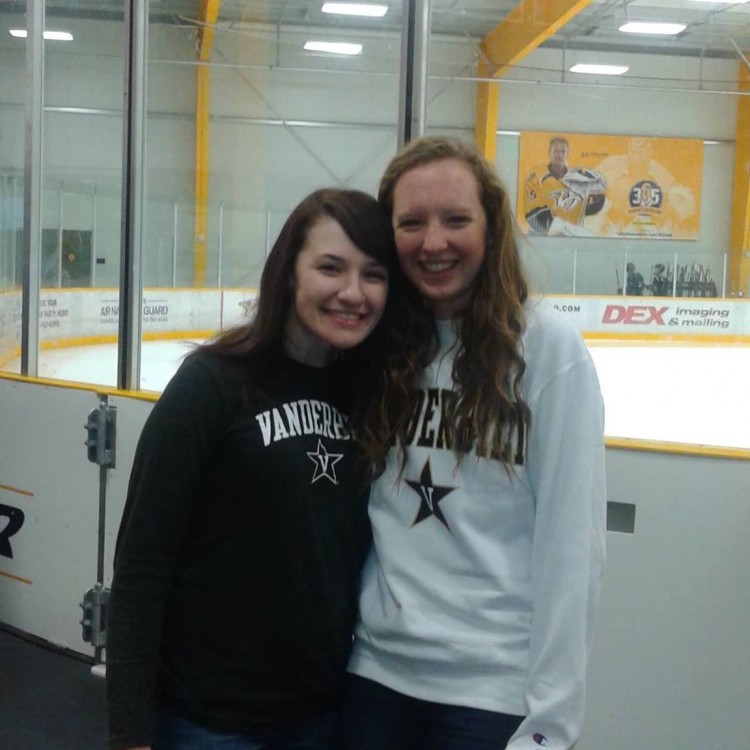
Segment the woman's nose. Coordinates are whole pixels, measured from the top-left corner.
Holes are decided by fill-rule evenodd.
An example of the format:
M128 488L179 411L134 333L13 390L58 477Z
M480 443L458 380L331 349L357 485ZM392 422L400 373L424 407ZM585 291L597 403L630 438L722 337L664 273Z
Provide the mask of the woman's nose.
M365 296L363 290L362 281L358 273L351 273L345 277L345 282L338 295L343 299L351 303L359 303L364 300Z
M424 250L433 251L438 251L443 249L448 245L444 228L437 222L433 222L427 226L422 245Z

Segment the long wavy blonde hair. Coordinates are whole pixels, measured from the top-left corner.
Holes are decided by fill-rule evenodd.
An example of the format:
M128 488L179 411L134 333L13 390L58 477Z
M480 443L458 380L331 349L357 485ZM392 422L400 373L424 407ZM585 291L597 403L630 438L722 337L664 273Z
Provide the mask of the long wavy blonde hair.
M525 327L524 304L529 294L517 242L517 234L508 196L494 169L474 147L459 140L434 135L410 141L389 163L381 180L378 197L380 203L392 216L395 188L400 178L412 169L440 160L458 160L469 167L477 182L480 201L486 215L487 235L484 257L476 277L472 300L459 319L459 348L454 359L453 376L456 398L448 407L448 437L459 460L473 450L479 456L498 459L507 466L523 461L524 447L531 414L521 395L521 382L525 369L520 337ZM402 312L396 316L398 327L392 334L379 400L370 410L370 423L374 425L372 434L383 435L382 420L389 420L391 440L400 444L403 464L405 438L415 405L416 381L420 371L433 357L437 349L435 322L426 306L410 296L400 301Z

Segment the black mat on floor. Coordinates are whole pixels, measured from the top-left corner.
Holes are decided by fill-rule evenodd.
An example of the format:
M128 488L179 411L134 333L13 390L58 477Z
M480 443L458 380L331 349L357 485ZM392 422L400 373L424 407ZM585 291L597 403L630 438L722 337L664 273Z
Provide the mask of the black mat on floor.
M5 631L0 625L0 749L5 750L103 750L106 746L106 720L105 681L90 674L91 663L28 640L13 632Z

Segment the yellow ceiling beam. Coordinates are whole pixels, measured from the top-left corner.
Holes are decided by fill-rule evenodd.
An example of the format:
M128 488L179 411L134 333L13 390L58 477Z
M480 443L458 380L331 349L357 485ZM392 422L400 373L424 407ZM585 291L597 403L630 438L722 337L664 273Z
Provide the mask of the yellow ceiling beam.
M477 68L477 76L482 79L497 78L544 42L589 4L592 0L523 0L505 16L501 22L484 37L479 46L480 58ZM475 141L477 146L488 159L495 160L495 133L497 129L497 106L499 99L499 82L482 80L477 84Z
M746 295L750 293L750 96L740 94L737 98L737 109L732 199L730 244L728 268L728 293L733 294L742 294ZM738 88L741 93L750 93L750 71L741 61L738 65Z
M210 67L199 64L196 69L195 139L194 196L194 218L193 283L196 288L206 285L208 213L209 141L210 91ZM215 26L221 5L221 0L201 0L199 12L198 45L198 61L202 63L210 61Z
M589 4L592 0L523 0L512 9L499 24L484 37L480 45L480 55L490 76L495 77L502 75L506 68L517 63L555 33Z

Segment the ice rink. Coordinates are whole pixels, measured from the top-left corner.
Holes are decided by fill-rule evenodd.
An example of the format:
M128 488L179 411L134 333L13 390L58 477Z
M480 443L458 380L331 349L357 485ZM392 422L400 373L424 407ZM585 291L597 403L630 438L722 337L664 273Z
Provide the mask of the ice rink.
M750 346L713 346L602 344L597 342L589 345L598 372L606 407L606 436L750 449ZM100 384L114 387L116 382L116 345L101 345L43 351L40 358L40 377ZM161 341L143 343L141 385L144 390L161 391L177 368L181 359L190 351L191 341ZM18 372L19 365L16 360L7 367L12 372Z

